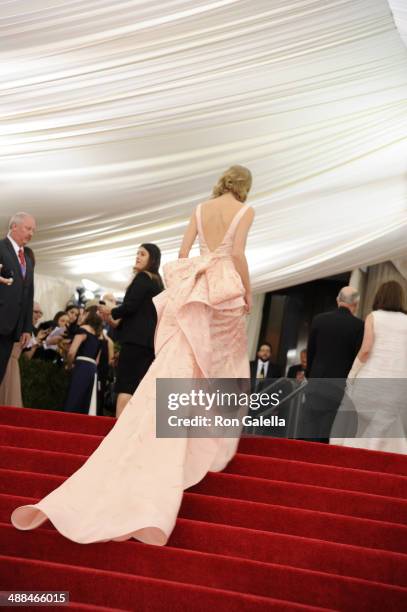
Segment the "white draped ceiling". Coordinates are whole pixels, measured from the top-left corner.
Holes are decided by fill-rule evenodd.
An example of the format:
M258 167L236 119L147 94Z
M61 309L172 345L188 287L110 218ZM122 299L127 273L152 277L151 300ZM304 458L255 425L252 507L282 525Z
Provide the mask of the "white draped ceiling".
M0 18L1 84L0 223L5 231L8 217L19 209L35 214L39 228L32 244L41 274L75 281L87 277L107 287L122 288L128 277L137 245L144 241L159 243L167 259L175 256L192 207L208 196L219 173L234 162L250 166L255 179L251 200L257 214L249 242L249 259L255 291L265 291L405 255L407 238L406 182L407 138L407 53L386 0L71 0L2 0ZM395 14L402 20L404 0L390 0Z

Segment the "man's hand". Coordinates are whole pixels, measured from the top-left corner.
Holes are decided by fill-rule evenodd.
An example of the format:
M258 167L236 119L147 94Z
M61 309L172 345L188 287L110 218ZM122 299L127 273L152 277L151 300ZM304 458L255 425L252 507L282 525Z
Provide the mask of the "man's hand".
M21 335L20 340L20 344L22 349L26 348L29 343L30 343L31 339L31 334L27 332L25 332Z
M1 276L1 270L3 266L4 265L0 264L0 284L8 286L12 285L13 281L13 279L11 278L5 278Z
M44 330L40 330L37 335L36 339L38 343L42 343L41 342L46 339L51 330L51 328Z

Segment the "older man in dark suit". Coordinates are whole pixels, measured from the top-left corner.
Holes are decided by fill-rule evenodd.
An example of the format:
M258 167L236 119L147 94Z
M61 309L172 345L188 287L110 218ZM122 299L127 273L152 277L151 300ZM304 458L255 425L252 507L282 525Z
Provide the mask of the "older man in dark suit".
M329 442L330 431L345 390L346 379L362 343L364 331L364 322L355 316L359 300L359 293L353 287L343 287L338 294L336 310L317 315L313 320L308 340L307 355L307 377L309 381L307 392L307 401L303 413L303 425L301 435L314 441ZM325 381L320 379L330 379Z
M0 241L0 376L0 384L3 379L14 342L20 341L22 348L25 348L31 339L33 311L33 273L34 265L31 254L31 249L25 248L35 232L35 219L27 213L17 213L10 219L8 236Z

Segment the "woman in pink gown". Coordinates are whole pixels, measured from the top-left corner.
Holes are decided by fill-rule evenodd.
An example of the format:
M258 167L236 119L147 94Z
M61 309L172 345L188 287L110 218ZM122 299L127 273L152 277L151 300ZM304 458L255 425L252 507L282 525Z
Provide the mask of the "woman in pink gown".
M174 528L184 490L199 482L210 471L221 471L235 454L238 438L156 438L156 378L249 378L245 316L252 304L247 263L244 253L247 235L254 217L253 209L243 204L251 186L251 173L243 166L232 166L220 179L213 192L214 198L198 206L191 219L183 240L178 260L164 266L166 290L154 298L158 316L155 344L156 358L115 425L84 465L61 485L36 504L18 507L12 512L11 521L16 528L24 530L36 528L49 519L62 535L78 543L86 543L134 538L146 543L164 546ZM187 259L197 234L200 246L200 256Z

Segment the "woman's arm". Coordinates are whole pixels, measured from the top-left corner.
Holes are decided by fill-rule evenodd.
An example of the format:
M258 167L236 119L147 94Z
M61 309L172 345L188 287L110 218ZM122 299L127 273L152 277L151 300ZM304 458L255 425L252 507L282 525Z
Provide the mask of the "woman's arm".
M55 327L48 335L45 341L45 348L49 348L48 347L57 345L63 336L66 331L66 327Z
M78 350L81 344L86 338L86 334L76 334L70 346L67 356L67 368L71 368L75 359Z
M365 322L363 339L361 347L357 356L362 363L366 362L373 346L374 340L373 313L370 313L366 318Z
M36 338L34 338L32 346L29 350L23 351L22 355L27 359L32 359L34 355L38 348L39 348L50 332L50 330L40 330L37 335Z
M348 379L355 379L366 361L367 361L374 343L374 338L373 315L371 312L366 318L365 322L363 339L361 347L356 357L352 366L351 370L348 375Z
M60 341L63 334L63 331L62 333L54 334L51 337L50 335L46 341L47 348L48 347L57 345Z
M110 315L109 314L107 318L107 322L111 327L116 328L117 328L121 321L121 319L112 319L114 318Z
M177 258L187 258L191 249L191 248L195 241L197 234L197 230L196 213L195 210L191 217L187 228L184 235L179 253Z
M104 331L103 336L104 340L107 342L108 354L108 361L109 365L112 365L114 360L114 344L111 338Z
M250 279L247 261L245 254L245 250L248 233L254 218L254 210L250 207L245 213L239 223L235 234L232 251L232 256L235 267L241 278L245 291L246 309L249 314L252 300L251 295Z

